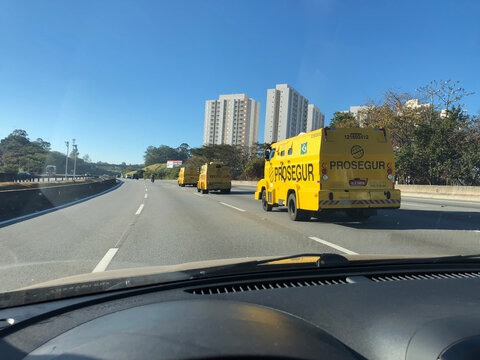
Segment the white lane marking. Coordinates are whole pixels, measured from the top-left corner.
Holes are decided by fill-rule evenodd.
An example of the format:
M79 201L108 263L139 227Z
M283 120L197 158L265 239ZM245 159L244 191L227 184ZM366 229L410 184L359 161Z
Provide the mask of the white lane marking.
M403 205L417 207L431 207L433 205L440 206L436 204L419 204L407 202L403 201L402 204Z
M474 230L474 232L480 233L480 230Z
M231 208L235 209L242 212L244 212L247 210L241 209L232 205L226 204L228 203L220 202L220 204L224 205Z
M139 215L143 209L144 205L145 204L141 204L136 213L136 215Z
M148 195L149 194L145 194L144 198L147 199Z
M328 246L345 253L351 255L357 255L358 253L352 251L335 244L329 242L316 237L308 237L311 239L318 242Z
M198 196L203 197L203 195L201 194L196 193L192 194Z
M99 272L103 272L108 266L115 255L119 249L117 248L110 248L105 255L100 261L97 265L92 272L92 273Z
M148 188L146 188L145 191L148 192Z

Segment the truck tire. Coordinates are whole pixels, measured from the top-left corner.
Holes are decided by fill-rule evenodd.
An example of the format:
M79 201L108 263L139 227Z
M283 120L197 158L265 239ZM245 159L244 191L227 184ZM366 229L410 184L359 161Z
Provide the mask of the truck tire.
M203 190L202 191L203 194L208 194L209 190L205 189Z
M268 204L266 195L266 191L264 188L262 191L262 198L261 196L262 203L263 210L268 212L272 211L272 205Z
M200 187L199 189L197 185L197 191L199 194L201 190Z
M185 187L185 184L181 184L181 187Z
M229 194L231 191L231 189L227 189L223 190L224 193Z
M290 219L294 221L304 221L309 219L309 214L307 211L299 209L297 207L296 201L296 197L294 193L291 193L288 198L287 204L288 206L288 211Z

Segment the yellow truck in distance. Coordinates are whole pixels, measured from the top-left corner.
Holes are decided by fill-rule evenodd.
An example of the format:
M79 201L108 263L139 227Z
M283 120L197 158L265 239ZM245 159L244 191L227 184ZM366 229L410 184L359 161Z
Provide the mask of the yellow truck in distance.
M199 173L198 169L191 167L182 167L180 170L179 175L177 180L179 186L184 187L187 185L196 186L199 178Z
M324 128L274 143L266 153L264 178L258 182L254 199L261 200L264 211L270 211L277 206L287 206L290 218L295 221L307 220L319 212L343 210L354 220L363 220L377 213L377 209L397 209L401 206L400 191L395 188L394 154L388 131L383 128L376 129L372 128Z
M230 168L221 162L210 162L205 164L201 167L197 185L197 191L206 194L210 191L214 190L218 190L224 193L230 193L231 189L231 185Z

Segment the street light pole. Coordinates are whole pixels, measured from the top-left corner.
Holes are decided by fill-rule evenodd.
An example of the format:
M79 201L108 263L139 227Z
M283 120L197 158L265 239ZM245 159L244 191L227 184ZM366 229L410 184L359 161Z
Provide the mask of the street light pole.
M66 155L66 160L65 175L65 179L63 180L67 180L68 178L67 179L68 171L67 173L68 167L68 163L69 147L69 143L70 142L66 141L65 142L67 148Z
M76 172L76 166L77 150L77 145L75 143L75 139L72 140L72 145L74 153L74 164L73 177L75 180Z

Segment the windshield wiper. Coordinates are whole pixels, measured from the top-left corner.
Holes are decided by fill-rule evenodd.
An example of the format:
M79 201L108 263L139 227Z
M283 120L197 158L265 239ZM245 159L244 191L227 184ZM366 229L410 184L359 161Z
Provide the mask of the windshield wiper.
M194 270L193 273L189 271L192 276L199 277L240 273L255 271L273 271L299 269L308 269L349 266L350 262L347 258L341 255L332 253L303 253L294 255L258 260L249 261L233 264L211 267L203 269ZM299 258L299 262L294 260ZM308 260L301 260L306 259L311 258Z
M463 263L478 263L480 260L480 254L470 254L468 255L440 256L432 257L422 257L400 258L383 259L361 260L354 260L350 261L350 265L372 265L395 264L440 264Z

